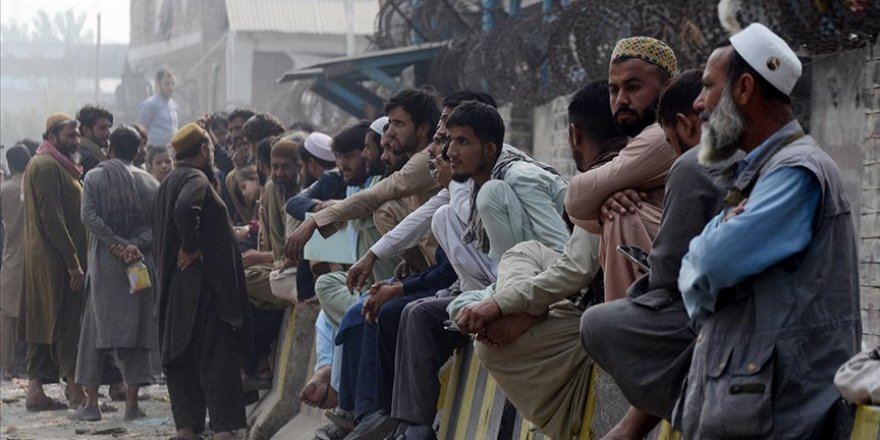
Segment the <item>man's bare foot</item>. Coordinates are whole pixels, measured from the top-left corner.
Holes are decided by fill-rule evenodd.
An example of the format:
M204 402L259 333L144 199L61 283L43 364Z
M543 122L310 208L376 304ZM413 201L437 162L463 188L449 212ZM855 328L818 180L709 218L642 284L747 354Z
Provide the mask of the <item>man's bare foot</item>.
M74 383L73 377L67 378L68 403L68 407L72 409L76 409L86 404L88 400L88 398L81 385Z
M494 321L488 325L485 332L478 335L477 339L481 342L492 347L499 348L508 345L519 337L532 327L545 319L545 316L535 316L524 313L518 313L512 315L506 316Z
M661 419L631 406L620 422L607 434L601 440L640 440L646 437L653 429L658 424Z
M338 398L338 393L330 386L331 366L327 365L318 370L304 387L300 394L300 400L308 405L324 409L334 408L337 404Z

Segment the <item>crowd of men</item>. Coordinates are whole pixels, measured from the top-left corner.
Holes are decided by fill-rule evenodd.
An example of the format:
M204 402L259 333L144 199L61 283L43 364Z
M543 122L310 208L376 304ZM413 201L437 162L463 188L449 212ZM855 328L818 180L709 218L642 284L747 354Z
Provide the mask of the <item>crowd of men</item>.
M641 439L665 418L688 439L733 438L827 438L835 422L833 374L859 348L860 328L855 238L849 205L835 163L798 124L789 98L803 68L790 46L763 25L753 24L714 50L702 69L679 72L673 49L652 37L620 39L609 59L608 81L593 81L572 95L568 108L568 142L579 174L570 179L505 141L505 125L490 94L463 89L440 99L427 89L397 91L384 105L384 116L324 134L301 122L287 127L275 116L243 109L209 115L178 129L172 72L157 73L157 94L142 103L137 125L114 126L112 113L86 105L73 117L61 113L48 116L42 144L15 146L6 152L11 174L0 191L5 236L2 271L3 373L28 377L27 410L74 409L77 420L101 420L97 388L110 383L126 402L125 419L144 417L137 403L138 388L161 378L167 382L177 438L191 440L208 430L221 440L246 427L245 407L273 382L272 355L285 307L318 307L314 373L299 395L302 402L325 409L330 422L314 434L319 439L434 439L440 383L437 374L453 353L467 344L519 413L551 439L577 438L588 399L591 365L596 364L611 376L632 406L607 439ZM64 379L68 403L46 397L41 386ZM290 276L294 302L272 282ZM135 286L138 268L148 271L152 288Z

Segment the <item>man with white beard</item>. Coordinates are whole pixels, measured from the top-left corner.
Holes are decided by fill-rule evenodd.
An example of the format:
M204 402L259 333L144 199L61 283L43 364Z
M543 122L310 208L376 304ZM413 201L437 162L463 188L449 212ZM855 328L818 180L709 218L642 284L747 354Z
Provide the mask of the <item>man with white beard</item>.
M733 186L725 198L725 209L709 222L701 234L692 241L682 263L678 284L688 314L699 326L689 373L675 416L681 423L683 438L831 438L832 410L840 395L833 383L835 370L856 352L861 334L856 244L850 209L835 162L803 130L793 115L789 96L802 71L801 63L786 42L757 22L730 38L730 45L716 49L710 57L703 75L704 87L693 107L708 116L708 125L703 128L701 162L708 165L726 159L740 149L747 154L735 170Z

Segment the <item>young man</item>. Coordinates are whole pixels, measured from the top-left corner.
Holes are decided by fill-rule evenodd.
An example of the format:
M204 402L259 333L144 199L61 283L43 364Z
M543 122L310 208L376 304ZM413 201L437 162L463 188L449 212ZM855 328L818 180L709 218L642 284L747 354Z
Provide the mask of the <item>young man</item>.
M238 366L239 353L248 349L252 341L250 317L244 275L238 245L226 209L212 183L213 165L213 148L205 131L195 124L186 124L171 140L179 164L161 185L154 201L152 220L158 275L159 339L178 438L194 440L204 431L206 406L210 416L214 437L220 440L234 439L232 431L246 427L243 395Z
M474 352L521 414L551 438L572 438L578 435L584 410L591 365L579 342L579 326L582 310L603 293L594 282L594 277L601 277L598 261L598 236L576 226L565 248L561 254L536 241L526 241L515 246L505 253L499 264L496 290L489 298L467 307L458 314L457 323L462 331L479 334ZM576 92L569 105L569 144L578 170L582 172L605 165L625 146L626 138L618 134L608 104L609 95L606 81L596 81Z
M108 159L109 140L113 123L113 115L108 111L98 106L89 104L81 108L77 113L76 117L80 125L80 163L83 168L83 174L86 174L101 162Z
M424 173L428 162L428 155L424 150L429 145L439 117L440 111L434 97L426 93L414 90L404 90L394 94L384 108L389 118L389 128L387 134L392 141L409 159L402 169L383 180L373 187L326 209L300 224L288 239L286 252L289 259L296 260L302 258L302 250L305 244L317 229L325 238L336 231L335 224L340 224L352 219L368 216L385 202L392 200L405 199L410 210L414 210L436 193L438 189L428 173Z
M258 113L246 121L242 128L243 136L243 142L250 146L251 151L251 155L255 158L261 184L265 185L271 174L271 162L270 158L271 144L263 149L265 154L261 155L256 146L262 141L274 136L281 136L284 132L284 128L280 120L274 115L270 113Z
M172 72L167 69L160 69L156 74L156 93L140 104L137 118L137 122L147 129L150 146L168 146L172 137L178 126L178 107L172 96L176 87L175 78Z
M747 154L739 164L733 186L725 198L724 210L710 221L700 235L691 241L677 280L688 315L701 324L679 412L684 437L829 438L833 429L827 416L840 398L833 381L835 370L858 350L861 335L857 249L851 210L835 163L797 123L790 102L790 94L802 71L801 62L785 41L761 24L755 23L730 38L730 45L714 50L703 73L703 90L693 106L706 116L702 133L700 162L714 165L741 150Z
M457 297L427 298L410 303L403 311L397 336L396 367L390 417L400 422L399 433L407 438L431 438L434 434L430 427L437 409L435 404L439 391L436 373L453 351L467 340L465 336L444 330L442 323L451 316L446 310L454 300L464 296L479 297L496 278L497 262L491 255L502 254L519 241L536 240L555 250L561 250L568 238L568 232L561 215L566 182L555 171L509 146L503 145L504 125L495 108L479 102L464 102L454 109L445 124L449 140L448 155L452 170L452 179L461 182L473 181L473 188L467 208L463 210L451 204L438 210L432 222L432 230L458 273L461 291L469 291ZM363 423L376 431L393 429L394 423L387 422L388 416L380 414Z
M154 294L152 288L131 292L127 269L131 263L143 262L153 274L152 237L149 222L153 199L159 184L151 175L131 165L139 149L141 139L135 128L123 126L114 131L110 138L109 160L103 162L85 177L82 211L83 223L89 231L88 295L82 325L77 361L76 381L85 387L88 398L87 404L78 409L73 418L83 421L96 421L101 419L101 411L98 406L98 390L103 372L103 358L113 354L119 361L123 377L128 385L124 419L129 420L145 416L138 406L138 389L151 382L150 354L155 346Z
M62 112L47 117L45 139L28 165L22 187L24 192L24 234L23 297L19 314L19 333L28 344L28 391L25 403L29 411L55 410L66 406L44 395L42 383L56 383L61 376L66 380L70 408L77 408L86 401L82 388L74 383L75 368L84 296L82 292L86 264L87 232L81 220L82 170L72 159L79 147L79 134L76 120Z
M565 205L571 221L593 233L601 234L600 259L604 275L605 300L609 301L626 297L626 290L639 275L639 269L616 250L618 245L629 245L648 250L659 226L665 178L676 156L656 121L655 108L661 92L671 77L675 75L677 68L675 54L664 42L648 37L634 37L620 40L616 45L609 62L610 105L620 132L631 138L626 147L611 161L610 166L597 168L575 176L569 186ZM625 189L633 189L646 194L645 201L636 211L637 216L602 215L601 208L607 197Z
M3 381L15 377L22 377L26 374L25 357L27 346L19 341L17 325L22 286L24 223L24 209L21 192L23 175L31 156L25 147L18 145L6 150L6 157L11 175L0 184L0 220L3 226L2 266L0 266L0 371Z

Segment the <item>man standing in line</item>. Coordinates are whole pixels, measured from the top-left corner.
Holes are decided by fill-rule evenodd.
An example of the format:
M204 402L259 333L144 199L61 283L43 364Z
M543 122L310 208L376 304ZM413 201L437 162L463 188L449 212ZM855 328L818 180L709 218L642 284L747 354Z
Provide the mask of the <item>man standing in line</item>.
M82 187L80 181L83 171L72 159L79 147L78 125L76 120L66 114L56 113L47 117L44 141L37 150L37 155L30 161L23 180L25 218L24 242L23 288L19 312L19 335L28 343L27 364L29 381L26 402L28 411L41 411L63 409L64 405L45 395L42 384L57 382L60 376L66 381L70 408L77 408L86 400L83 391L74 381L77 348L83 305L83 286L86 263L87 232L80 218Z
M16 145L5 152L11 175L0 186L0 219L4 229L2 257L2 268L0 268L0 371L5 379L25 374L24 363L25 359L26 345L18 341L17 331L18 309L22 288L22 279L24 218L23 203L21 195L21 187L23 175L31 156L25 147Z
M171 140L179 164L161 185L154 201L152 223L157 259L159 334L163 366L165 371L178 438L194 440L205 430L205 409L209 413L215 440L230 440L234 438L233 431L246 427L243 392L239 375L238 361L239 353L247 351L252 340L250 317L242 263L235 235L225 206L213 186L213 147L205 131L196 124L186 124Z
M111 130L113 123L113 115L108 111L98 106L87 104L78 111L76 117L80 125L80 164L83 168L83 176L87 173L101 162L107 160L107 155Z
M141 138L137 131L128 125L114 131L110 138L110 159L101 163L85 177L82 207L82 220L89 232L89 267L86 284L88 291L78 351L76 381L87 389L88 403L78 410L74 419L86 421L101 420L101 411L98 405L98 389L104 368L103 360L112 354L118 359L127 387L124 420L130 420L145 416L138 406L138 391L140 386L149 384L151 379L150 354L155 344L154 298L152 288L132 292L127 272L128 265L142 260L149 269L153 266L152 249L152 234L149 224L152 202L159 185L158 181L145 171L133 166L132 162L138 151Z
M140 104L137 118L137 122L147 129L150 146L168 146L178 126L178 107L172 96L175 89L175 77L169 69L160 69L156 75L156 87L157 93L144 101Z

